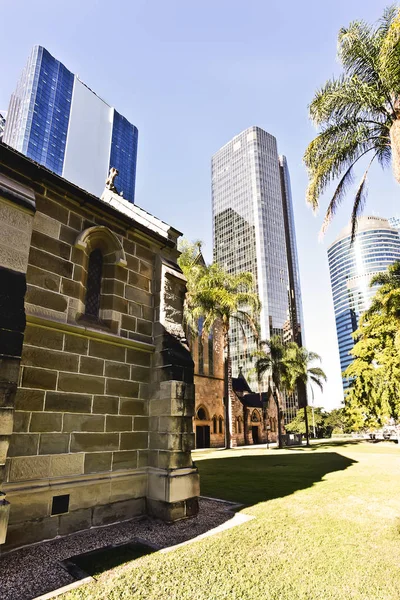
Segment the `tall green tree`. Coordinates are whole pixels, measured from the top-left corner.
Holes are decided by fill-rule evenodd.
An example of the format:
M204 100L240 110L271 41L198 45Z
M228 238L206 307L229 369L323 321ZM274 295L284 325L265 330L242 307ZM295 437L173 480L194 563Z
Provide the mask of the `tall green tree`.
M319 407L312 408L311 406L307 406L304 411L299 411L294 419L286 425L286 430L291 433L296 433L304 435L307 433L307 423L314 419L315 433L315 438L323 437L325 433L325 425L326 413Z
M351 411L358 407L363 409L365 425L370 426L375 423L383 425L391 418L400 420L400 347L397 320L387 317L384 313L369 315L361 318L359 328L354 334L359 338L351 352L355 359L346 369L343 375L352 381L345 397L346 410Z
M225 443L227 448L231 448L232 424L232 400L233 396L232 383L232 371L229 335L231 324L236 321L243 334L244 340L250 329L254 336L258 337L258 328L259 312L261 307L258 295L255 291L255 282L252 274L246 272L233 275L226 272L222 267L215 263L208 266L197 259L187 262L180 260L180 265L187 279L187 292L185 300L185 314L188 325L197 332L197 324L200 318L203 320L203 336L207 335L214 323L219 322L222 328L225 356ZM191 254L189 249L185 256Z
M289 377L288 386L289 391L293 393L297 389L302 398L304 406L304 413L306 442L309 446L309 430L307 406L307 387L309 383L317 385L322 391L324 382L326 382L327 378L322 368L314 365L316 361L321 361L321 357L316 353L308 350L304 347L301 347L294 343L288 344L286 359L288 366L288 373Z
M342 406L341 408L331 410L327 413L324 424L325 428L329 435L337 433L350 433L352 430L348 419L345 412L345 410Z
M354 335L356 342L351 352L354 356L354 360L345 371L344 376L352 380L345 399L346 410L349 414L353 413L363 416L365 426L384 425L389 418L400 419L400 268L400 262L396 262L388 268L387 272L375 275L371 281L371 286L379 285L368 311L361 317L359 327Z
M274 336L269 340L260 342L260 351L256 353L255 369L259 383L266 374L272 382L274 387L274 399L276 404L278 416L278 442L279 448L283 448L282 422L283 400L283 392L288 391L292 378L290 372L290 367L287 360L287 354L288 350L279 336Z
M334 433L343 433L349 431L349 425L343 408L335 409L329 412L320 407L313 408L309 405L307 408L308 421L314 420L315 432L315 438L330 437ZM285 426L288 432L297 433L306 434L306 423L305 416L303 411L299 411L295 419Z
M325 230L354 180L354 166L365 157L369 158L366 168L356 189L351 219L353 238L356 230L356 222L365 201L367 174L372 163L377 160L383 169L389 164L391 158L395 177L400 183L400 14L398 6L394 5L386 9L377 26L372 26L363 21L356 21L341 29L338 36L338 57L344 71L339 77L330 79L316 93L309 107L310 118L319 130L317 137L309 144L304 156L309 175L307 199L314 209L318 208L320 197L332 182L337 181L336 188L329 203L322 230Z
M260 382L265 374L272 380L276 393L274 397L278 412L278 428L279 448L283 447L281 419L283 403L283 393L291 394L299 392L301 384L303 388L304 404L305 432L307 436L307 444L309 443L308 422L306 408L306 388L309 381L316 384L323 390L323 381L326 381L326 375L320 367L315 367L312 363L320 359L319 355L310 351L294 342L283 343L279 336L273 336L271 340L260 343L261 350L257 353L255 367L255 371Z

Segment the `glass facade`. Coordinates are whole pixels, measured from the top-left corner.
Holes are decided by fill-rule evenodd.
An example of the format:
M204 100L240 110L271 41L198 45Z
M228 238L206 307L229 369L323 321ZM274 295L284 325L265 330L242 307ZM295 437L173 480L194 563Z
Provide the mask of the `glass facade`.
M284 339L288 341L292 340L296 341L300 346L305 344L301 289L296 237L290 178L286 157L280 155L279 160L284 216L286 243L288 262L289 290L289 310L290 322L284 332Z
M123 193L123 197L133 202L135 193L136 166L138 139L138 129L133 125L124 117L115 110L114 112L110 158L110 162L109 166L117 168L119 172L117 180L118 184L118 191Z
M333 299L341 369L342 373L353 360L349 353L354 345L352 334L358 327L359 319L362 313L369 307L371 299L376 292L376 288L369 288L370 280L375 273L386 270L388 266L400 258L400 235L398 230L390 225L388 220L380 217L360 217L355 241L351 245L351 229L348 225L328 249L328 258ZM349 384L348 379L343 379L343 387L345 391Z
M250 127L221 148L212 158L212 195L214 260L220 264L230 273L250 271L254 276L262 305L260 320L261 339L265 340L276 334L286 340L295 339L291 316L290 297L298 308L296 314L301 315L301 297L297 298L296 294L300 289L290 283L289 262L294 281L298 282L297 254L289 174L285 157L278 158L276 138L258 127ZM240 329L232 322L231 331L231 348L233 376L237 377L241 366L247 379L254 384L253 365L250 357L255 348L255 344L250 335L246 346ZM290 420L294 417L297 409L297 399L287 399L285 419ZM287 188L283 188L282 177Z
M8 115L3 141L12 146L27 156L58 174L62 174L74 80L74 75L40 46L35 46L11 100Z
M118 188L127 200L134 202L138 134L137 128L100 98L43 47L35 45L15 90L11 97L4 132L3 141L25 155L95 195L101 195L110 166L115 166L119 171ZM86 96L81 90L86 89Z

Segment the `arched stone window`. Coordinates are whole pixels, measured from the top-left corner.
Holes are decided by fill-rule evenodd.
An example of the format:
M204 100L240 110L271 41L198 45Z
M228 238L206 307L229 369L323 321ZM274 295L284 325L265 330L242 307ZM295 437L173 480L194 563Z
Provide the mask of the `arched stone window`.
M223 432L223 419L221 415L218 420L219 424L219 433L222 434Z
M103 255L100 249L98 248L91 252L89 256L87 278L85 305L85 316L98 320L99 316L101 292L101 287L103 264Z
M76 266L76 274L75 281L80 284L78 302L74 311L69 318L79 320L87 320L102 327L107 326L117 333L119 325L117 314L118 310L114 308L116 299L120 294L118 287L117 269L127 266L125 252L119 239L107 226L93 226L80 233L75 242L76 249L74 261Z
M200 420L208 420L206 411L204 407L199 407L198 411L197 412L197 419Z
M242 421L241 417L238 417L237 422L237 431L240 435L242 432Z
M108 227L102 226L93 226L80 233L75 242L75 247L85 251L89 255L95 248L100 248L102 251L104 259L104 263L113 264L120 266L127 266L127 263L125 253L121 243L117 237Z
M213 433L216 434L217 434L217 418L215 415L213 418Z
M258 412L255 410L254 410L251 416L251 421L257 423L258 423L260 419L259 416Z

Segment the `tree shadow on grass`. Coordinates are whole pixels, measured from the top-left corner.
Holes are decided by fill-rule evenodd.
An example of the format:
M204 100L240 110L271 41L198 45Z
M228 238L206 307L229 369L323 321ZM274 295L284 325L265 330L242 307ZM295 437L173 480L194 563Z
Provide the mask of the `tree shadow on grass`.
M361 439L359 440L341 440L331 441L327 439L320 442L316 442L312 441L309 447L303 446L288 446L284 448L285 450L296 451L304 451L308 452L317 450L322 448L333 447L356 446L356 445L368 443L368 440ZM279 448L275 448L276 451Z
M305 489L320 481L329 473L345 470L357 461L351 459L335 452L299 453L287 453L232 457L216 458L212 460L198 460L196 464L200 472L201 494L205 496L214 497L249 505L291 495L298 490Z

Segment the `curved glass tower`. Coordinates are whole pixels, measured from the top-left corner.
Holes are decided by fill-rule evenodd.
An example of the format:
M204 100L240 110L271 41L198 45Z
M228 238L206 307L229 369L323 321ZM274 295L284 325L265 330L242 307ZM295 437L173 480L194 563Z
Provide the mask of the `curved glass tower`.
M400 235L398 230L390 225L387 219L369 216L359 218L357 233L353 244L351 244L351 225L344 228L338 237L328 249L328 258L337 332L341 368L342 373L352 361L352 357L349 353L354 344L352 333L357 329L360 316L369 306L372 297L377 289L369 286L372 276L378 272L386 270L388 266L400 258ZM348 387L349 381L343 378L343 386L344 390Z

